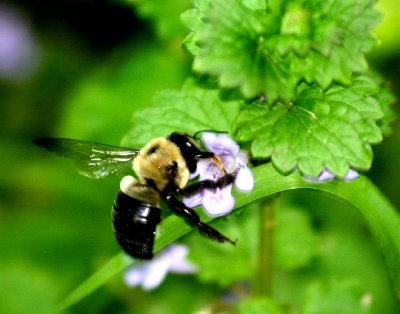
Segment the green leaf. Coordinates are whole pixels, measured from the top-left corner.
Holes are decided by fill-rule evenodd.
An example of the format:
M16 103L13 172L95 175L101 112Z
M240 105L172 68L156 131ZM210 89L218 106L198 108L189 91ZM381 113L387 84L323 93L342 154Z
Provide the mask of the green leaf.
M198 130L208 129L231 132L231 126L239 110L239 103L235 101L222 102L219 97L219 92L216 90L209 90L198 87L192 81L188 81L185 85L182 90L165 90L157 94L154 99L155 105L144 109L134 114L133 121L133 127L123 140L123 144L132 147L141 147L152 138L162 135L167 135L174 131L183 131L189 134L193 134Z
M371 233L380 246L392 280L393 288L398 298L400 297L400 218L398 213L384 196L367 178L362 176L351 182L344 182L336 180L328 183L313 184L306 182L298 173L287 176L280 175L269 163L253 169L255 179L255 188L251 194L235 193L237 209L256 200L265 197L284 191L301 188L318 190L333 194L347 201L363 215ZM127 266L118 254L98 272L85 281L62 302L64 308L72 305L98 288ZM170 244L193 230L181 219L174 215L165 219L161 224L159 230L159 236L156 240L155 247L156 252ZM200 219L207 223L214 219L199 211Z
M333 81L337 81L350 84L352 73L366 71L368 66L364 55L376 45L376 40L371 32L372 28L376 26L381 18L379 13L373 7L376 1L372 0L337 2L333 0L323 1L323 0L311 3L305 0L303 1L291 1L299 5L294 10L302 10L308 13L309 17L308 32L303 32L295 41L305 41L300 47L306 46L309 48L304 58L293 58L293 67L299 74L303 73L305 79L309 82L318 82L323 88L327 88ZM294 45L291 50L295 53L303 53L303 51L297 49ZM284 14L293 14L291 7L288 5L289 10Z
M242 4L246 7L253 10L265 10L266 8L266 1L264 0L242 0Z
M219 84L222 88L233 88L238 87L246 97L252 97L267 91L270 98L275 98L279 95L289 96L297 82L290 73L289 65L285 58L269 50L264 45L264 37L260 35L265 27L265 16L242 5L239 1L229 0L218 0L209 5L208 1L196 1L196 11L191 11L190 16L200 21L196 23L190 22L189 27L193 30L184 41L191 52L196 54L193 65L194 70L203 74L217 75ZM184 14L184 22L189 20Z
M256 1L222 0L197 0L194 7L183 19L191 31L185 40L185 44L194 56L193 68L196 72L216 76L221 88L238 88L247 99L264 94L272 101L278 98L289 99L295 96L297 84L303 80L312 83L316 82L325 89L334 81L349 84L353 73L367 70L365 55L377 42L370 31L380 19L380 15L373 8L374 0L354 0L343 2L320 0L316 1L296 0L267 2L267 8L263 10L261 4Z
M378 126L380 127L384 136L390 135L392 131L391 123L397 118L397 115L393 108L396 101L396 97L391 91L389 83L384 81L380 75L376 73L372 73L371 75L375 81L379 84L380 90L375 96L384 114L382 118L377 121Z
M273 163L281 172L286 173L290 172L297 168L304 174L315 177L319 175L322 170L326 169L339 176L344 176L349 169L365 170L369 169L372 159L371 144L379 143L382 139L381 131L375 122L384 116L376 99L379 88L369 77L361 76L356 78L350 87L335 85L324 92L319 86L306 87L300 92L293 104L287 104L279 103L271 107L263 104L249 105L242 110L236 122L236 134L238 139L242 141L252 141L251 151L255 158L271 158Z

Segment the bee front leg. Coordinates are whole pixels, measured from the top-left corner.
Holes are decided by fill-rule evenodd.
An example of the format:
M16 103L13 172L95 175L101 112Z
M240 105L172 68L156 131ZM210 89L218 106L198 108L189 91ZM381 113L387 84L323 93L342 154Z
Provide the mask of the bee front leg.
M200 181L188 186L183 189L179 189L178 192L181 196L188 197L192 196L201 191L205 189L209 189L214 190L218 188L222 188L228 185L233 183L235 181L237 174L237 172L232 172L234 173L227 174L222 177L216 181L210 180L206 180Z

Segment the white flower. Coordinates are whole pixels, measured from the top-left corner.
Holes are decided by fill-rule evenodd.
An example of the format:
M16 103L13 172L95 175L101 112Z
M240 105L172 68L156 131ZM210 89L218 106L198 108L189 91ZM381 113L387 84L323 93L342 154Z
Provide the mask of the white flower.
M144 290L151 290L159 286L166 276L168 272L186 274L196 272L196 267L186 259L188 252L187 246L176 244L172 244L155 256L152 260L141 263L130 268L125 274L124 278L127 285L133 287L141 285Z
M305 179L311 182L323 182L332 180L336 178L338 178L328 170L324 169L320 174L318 177L315 177L305 176ZM343 178L339 178L345 181L350 181L355 179L359 176L358 172L352 169L349 169Z
M229 173L238 172L234 184L239 190L244 192L253 190L254 184L254 178L252 172L246 165L247 159L245 155L240 153L240 147L228 135L205 132L202 136L202 141L207 149L215 154L220 158L225 169ZM235 205L235 201L231 193L232 187L232 183L221 188L211 189L205 189L194 195L189 197L184 197L183 201L187 207L194 207L202 205L209 216L222 216L230 213ZM197 170L193 177L198 176L200 181L209 180L216 181L225 175L225 174L213 160L204 159L197 162Z

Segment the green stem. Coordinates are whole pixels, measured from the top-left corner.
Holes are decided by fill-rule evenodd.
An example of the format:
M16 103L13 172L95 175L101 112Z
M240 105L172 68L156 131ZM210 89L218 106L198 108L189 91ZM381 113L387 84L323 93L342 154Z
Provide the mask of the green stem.
M274 239L275 217L275 212L279 198L276 196L263 198L260 204L259 247L258 263L257 267L256 276L254 283L254 291L255 295L264 296L272 296L274 271L273 264L273 247Z

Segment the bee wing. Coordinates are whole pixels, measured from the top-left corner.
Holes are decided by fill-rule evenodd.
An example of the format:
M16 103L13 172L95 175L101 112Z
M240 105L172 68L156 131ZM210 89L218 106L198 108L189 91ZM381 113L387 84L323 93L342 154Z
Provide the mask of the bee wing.
M80 140L59 138L40 138L33 141L35 144L57 154L57 155L71 159L80 173L85 176L98 179L111 175L117 175L129 169L132 169L132 162L140 150L108 145L92 142Z

